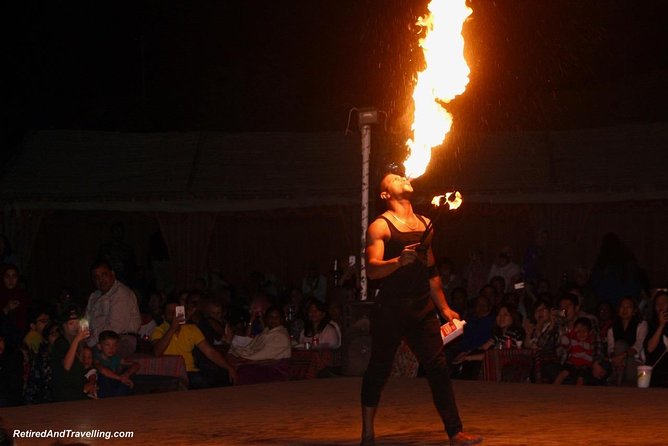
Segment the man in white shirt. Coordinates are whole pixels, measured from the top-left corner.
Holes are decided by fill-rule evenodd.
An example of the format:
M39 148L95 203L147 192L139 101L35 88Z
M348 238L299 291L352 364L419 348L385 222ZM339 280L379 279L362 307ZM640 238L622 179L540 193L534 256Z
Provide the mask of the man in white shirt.
M112 330L121 336L118 352L119 356L124 357L128 356L135 352L137 333L141 324L141 319L136 296L132 290L117 280L112 268L106 261L97 261L91 269L92 279L97 289L89 297L86 312L86 317L89 323L91 334L87 341L89 346L93 347L98 341L99 334L106 330Z

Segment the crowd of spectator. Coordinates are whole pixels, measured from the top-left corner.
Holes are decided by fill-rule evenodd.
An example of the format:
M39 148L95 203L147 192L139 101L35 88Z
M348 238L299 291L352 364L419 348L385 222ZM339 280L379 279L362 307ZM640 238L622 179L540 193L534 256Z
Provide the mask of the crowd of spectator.
M653 366L651 386L665 386L668 368L662 358L668 344L668 297L666 288L650 286L632 253L616 235L608 234L603 237L597 260L591 271L581 268L574 269L571 274L566 273L561 283L554 290L545 278L543 267L545 260L544 244L547 234L541 231L536 242L527 249L522 264L513 262L511 250L502 248L490 270L486 284L467 303L466 308L459 310L467 321L463 336L446 347L453 366L453 378L478 379L485 354L488 349L525 349L533 359L531 369L521 374L523 380L543 383L593 385L636 385L637 367L642 364ZM510 362L502 373L502 379L516 380L518 375ZM465 279L459 287L450 292L451 305L457 306L453 296L467 292ZM452 283L452 268L448 268L448 276L443 284Z
M282 285L273 275L255 271L244 286L233 286L214 274L197 280L190 289L167 292L139 279L131 250L124 245L119 227L114 227L115 240L103 246L101 257L89 269L94 290L86 299L77 299L67 288L48 302L34 301L22 283L16 257L12 254L6 237L1 237L2 257L0 295L0 406L5 406L91 398L103 398L132 394L140 367L132 358L136 353L183 356L190 389L234 385L241 366L285 361L295 348L340 349L343 341L343 303L354 298L358 284L354 267L333 275L322 274L314 263L308 266L301 281L293 286ZM651 386L668 386L668 361L662 360L668 343L668 290L648 286L632 254L615 235L605 235L594 268L577 268L554 288L546 278L546 231L539 231L535 241L528 247L522 259L515 261L510 248L501 248L492 265L485 268L482 250L472 250L468 267L459 273L450 259L438 259L443 286L450 304L467 322L463 336L446 346L454 379L478 379L484 355L489 349L521 349L532 352L533 364L522 380L544 383L598 385L635 385L637 365L654 365ZM517 379L517 369L503 373L504 379ZM345 284L345 292L335 286Z
M4 255L0 275L0 407L92 398L105 398L133 394L140 366L132 357L137 354L182 356L187 374L188 388L195 389L233 385L237 382L239 368L249 364L268 364L290 358L292 349L307 344L315 349L338 349L341 345L340 321L331 319L326 297L328 279L311 264L299 286L284 288L267 275L256 271L252 273L246 286L232 287L219 277L215 280L198 279L191 288L170 293L136 282L132 251L122 243L122 228L114 224L112 242L104 244L90 271L93 290L86 299L78 299L66 288L50 302L33 301L22 281L15 257ZM4 254L10 242L2 236ZM332 312L340 316L341 310Z

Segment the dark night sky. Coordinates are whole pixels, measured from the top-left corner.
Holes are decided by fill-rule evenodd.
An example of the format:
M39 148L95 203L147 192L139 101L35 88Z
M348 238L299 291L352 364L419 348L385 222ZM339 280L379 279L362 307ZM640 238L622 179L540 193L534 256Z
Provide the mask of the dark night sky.
M298 131L343 130L350 107L372 105L388 112L391 130L406 132L412 79L421 62L415 20L427 10L425 0L372 1L362 0L195 1L151 1L123 2L12 2L2 8L10 24L6 42L5 141L16 142L30 130L45 128L99 129L129 131L215 130L226 131ZM465 27L466 53L472 73L468 91L454 102L455 123L476 130L557 129L667 120L668 38L665 1L601 0L473 0L473 17Z

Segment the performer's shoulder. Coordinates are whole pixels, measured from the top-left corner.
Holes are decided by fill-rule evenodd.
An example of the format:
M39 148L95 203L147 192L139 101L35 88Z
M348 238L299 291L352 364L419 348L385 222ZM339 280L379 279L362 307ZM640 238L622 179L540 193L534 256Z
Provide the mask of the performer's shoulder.
M378 233L384 234L385 232L389 232L390 229L387 217L383 214L381 214L373 220L373 221L369 226L369 231L380 232Z
M382 227L389 227L388 222L388 218L384 215L386 214L381 214L375 218L371 223L370 228L371 226Z

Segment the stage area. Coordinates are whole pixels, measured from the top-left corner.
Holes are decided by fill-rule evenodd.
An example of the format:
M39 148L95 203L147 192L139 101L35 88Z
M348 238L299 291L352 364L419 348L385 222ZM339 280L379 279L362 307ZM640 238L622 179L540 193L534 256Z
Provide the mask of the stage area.
M64 430L134 431L134 439L84 440L83 444L126 445L298 445L358 445L360 377L295 381L217 389L154 394L112 399L1 409L0 414L10 435L14 429L39 431L46 430ZM456 381L454 385L465 430L484 435L483 445L668 445L668 389L606 388ZM388 382L377 418L377 444L388 446L447 444L425 379L395 378ZM55 440L16 439L16 445L51 445Z

